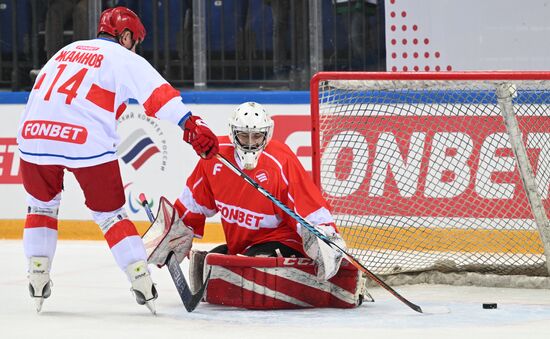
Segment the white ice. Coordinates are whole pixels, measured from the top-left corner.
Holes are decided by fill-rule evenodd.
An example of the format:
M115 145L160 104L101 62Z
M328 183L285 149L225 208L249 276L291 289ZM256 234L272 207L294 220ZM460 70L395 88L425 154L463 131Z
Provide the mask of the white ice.
M466 287L432 285L399 286L395 288L405 297L424 308L427 314L415 313L382 288L371 288L370 291L376 301L354 309L318 309L279 311L253 311L212 305L201 303L193 313L187 313L183 307L166 269L152 268L159 292L159 298L156 303L158 315L154 316L143 306L138 305L131 294L126 278L116 265L105 242L95 241L59 241L52 271L53 288L51 297L45 301L41 313L37 314L27 289L26 264L21 241L0 240L0 255L4 266L0 281L0 338L74 338L78 339L143 338L153 339L252 338L256 339L271 338L283 339L298 338L365 339L380 338L388 339L399 338L498 338L505 339L550 338L550 290L538 290ZM492 310L481 309L482 302L497 302L499 308Z

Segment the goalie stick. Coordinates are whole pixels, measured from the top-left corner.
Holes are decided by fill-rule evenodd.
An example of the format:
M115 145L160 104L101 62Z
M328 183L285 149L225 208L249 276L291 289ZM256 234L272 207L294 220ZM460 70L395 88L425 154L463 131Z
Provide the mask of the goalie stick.
M174 253L170 251L164 264L168 267L169 272L184 306L188 312L192 312L197 307L204 295L210 276L210 270L202 285L197 292L198 293L192 294L192 293L179 264ZM143 206L150 221L154 222L155 218L147 202L145 195L142 192L139 196L142 206Z
M222 154L217 154L216 156L219 160L236 174L245 180L249 184L251 185L263 195L275 204L309 231L322 240L328 245L341 251L352 264L374 281L416 312L423 313L423 311L421 307L409 301L388 285L375 274L368 269L350 254L345 250L333 242L320 232L310 223L275 197L237 167L230 162Z

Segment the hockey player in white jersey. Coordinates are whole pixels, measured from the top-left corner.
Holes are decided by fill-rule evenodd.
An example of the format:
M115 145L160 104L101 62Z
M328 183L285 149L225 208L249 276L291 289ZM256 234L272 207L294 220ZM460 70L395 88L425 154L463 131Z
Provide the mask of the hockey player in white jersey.
M84 194L86 206L91 210L93 218L100 227L118 265L127 275L138 303L147 305L154 314L157 292L147 269L146 253L140 236L124 210L125 198L116 152L119 141L116 131L117 119L123 112L129 99L134 98L143 106L148 116L170 121L183 129L183 139L191 145L197 153L208 159L218 153L218 139L200 118L192 114L182 101L179 91L173 88L146 60L135 53L136 47L145 37L145 28L136 14L124 6L105 10L101 15L96 39L74 42L61 49L49 60L39 73L22 116L17 138L20 152L23 183L28 195L27 201L28 207L23 239L25 254L29 261L29 290L36 303L37 311L41 310L43 300L51 295L50 269L57 244L57 214L60 205L64 171L72 171Z

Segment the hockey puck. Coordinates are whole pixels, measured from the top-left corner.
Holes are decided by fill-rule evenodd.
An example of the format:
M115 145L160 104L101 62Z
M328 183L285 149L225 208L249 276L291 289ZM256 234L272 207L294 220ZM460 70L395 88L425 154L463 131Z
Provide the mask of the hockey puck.
M497 303L483 303L482 306L483 309L496 309L497 307Z

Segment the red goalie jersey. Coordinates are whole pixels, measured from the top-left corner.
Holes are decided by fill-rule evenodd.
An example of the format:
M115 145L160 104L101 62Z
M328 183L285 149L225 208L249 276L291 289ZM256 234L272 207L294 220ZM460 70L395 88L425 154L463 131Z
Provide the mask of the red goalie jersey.
M228 247L228 254L242 254L251 246L262 243L276 241L305 254L302 245L302 240L298 232L300 225L254 188L245 182L217 159L207 160L201 159L188 179L184 190L174 205L186 225L193 227L196 237L203 237L205 220L219 212ZM271 140L260 156L256 167L252 170L244 170L234 158L235 149L228 137L219 137L220 153L243 170L249 176L287 206L295 211L313 224L329 224L335 227L329 206L297 158L287 146L275 140Z

